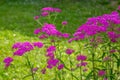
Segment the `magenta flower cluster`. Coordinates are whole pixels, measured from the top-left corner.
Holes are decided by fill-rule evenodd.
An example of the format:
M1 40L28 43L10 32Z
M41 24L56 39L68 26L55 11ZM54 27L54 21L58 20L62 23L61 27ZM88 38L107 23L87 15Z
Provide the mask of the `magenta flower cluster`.
M114 26L110 26L112 25L116 25L120 24L120 22L119 13L115 11L110 14L104 14L104 15L91 18L88 18L87 22L78 28L76 32L72 35L75 37L68 41L76 40L79 40L87 38L91 36L93 36L97 34L103 33L107 33L105 34L108 35L108 36L112 42L116 42L116 39L119 38L120 38L120 33L116 33L116 30Z
M33 42L34 47L42 48L44 46L42 42Z
M69 38L70 35L67 33L63 33L57 30L55 25L54 24L50 24L46 23L42 26L41 31L40 28L38 28L34 30L34 34L39 34L40 32L44 33L38 37L41 39L43 39L48 37L49 36L61 37L65 38Z
M13 58L11 57L6 57L3 62L5 63L5 67L6 69L9 65L10 67L10 65L13 60Z
M43 47L43 43L41 42L32 42L34 43L26 42L15 42L17 43L13 44L12 49L15 50L13 53L14 56L21 56L25 54L27 52L29 52L34 49L34 47L42 48ZM5 64L6 69L9 65L10 67L10 65L13 60L13 58L12 57L8 57L3 60L3 61Z
M72 50L74 49L67 48L69 49L66 49L65 53L66 51L66 54L70 55L71 54L76 51Z
M80 54L81 55L77 55L76 59L78 59L76 60L81 62L78 64L77 63L77 67L84 66L86 66L88 63L84 61L87 59L87 56Z
M38 28L34 30L34 34L39 34L41 30L42 29Z
M46 51L47 52L46 56L48 57L47 63L47 67L48 69L52 69L53 67L57 66L58 70L60 70L64 68L64 64L61 64L59 60L56 58L55 57L54 52L56 51L56 47L54 46L49 46Z
M42 11L45 12L58 12L58 13L62 11L61 9L57 8L50 7L49 7L42 8Z
M28 52L34 49L33 45L29 42L22 42L24 43L20 42L18 42L14 44L12 48L16 50L13 54L19 56L21 56L27 52Z
M107 73L103 70L99 70L98 73L99 76L103 76Z
M81 54L76 56L78 57L76 59L79 61L83 61L87 59L87 56Z

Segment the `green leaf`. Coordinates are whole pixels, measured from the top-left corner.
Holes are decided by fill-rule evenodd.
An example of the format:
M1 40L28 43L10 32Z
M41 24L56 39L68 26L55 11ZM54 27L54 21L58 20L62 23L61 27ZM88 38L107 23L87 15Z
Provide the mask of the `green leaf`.
M76 76L72 74L73 77L77 80L79 80Z
M88 75L87 75L85 80L90 80L91 75L92 77L93 69L91 72L90 71Z
M120 65L120 59L118 59L117 62L117 67L119 67Z
M21 79L24 79L30 76L32 76L32 74L29 74L25 76Z
M117 61L118 59L117 55L113 54L112 53L113 58L114 56Z
M102 56L97 59L99 59L104 58L105 54L104 52L103 52Z

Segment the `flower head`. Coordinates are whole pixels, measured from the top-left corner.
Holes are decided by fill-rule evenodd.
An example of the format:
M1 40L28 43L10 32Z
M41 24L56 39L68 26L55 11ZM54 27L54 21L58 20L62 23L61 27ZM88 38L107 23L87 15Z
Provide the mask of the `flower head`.
M72 50L74 49L67 48L69 49L66 49L65 53L66 51L66 54L70 55L71 54L76 51Z
M49 37L45 34L43 34L39 36L39 39L44 39Z
M103 58L103 61L108 61L112 59L108 56L107 56Z
M64 33L61 35L65 38L69 38L70 34L66 33Z
M54 46L50 46L47 48L47 52L54 52L56 49L56 47Z
M49 15L49 13L45 11L41 13L41 16L45 16L44 17Z
M50 58L52 59L48 59L47 64L47 68L51 69L57 65L59 61L60 60L56 59Z
M108 80L108 78L104 78L104 80Z
M62 24L63 25L67 25L69 23L67 21L63 21Z
M89 63L85 62L80 62L82 63L77 64L77 67L84 66L85 66Z
M61 11L61 9L57 8L49 7L46 7L42 8L42 11L49 12L56 12L60 13Z
M58 8L54 8L54 12L58 12L58 13L62 12L62 10Z
M6 57L3 62L6 63L11 63L13 60L13 58L11 57Z
M12 61L13 63L13 58L11 57L6 57L3 61L5 64L5 68L9 67L10 65Z
M59 64L57 68L59 69L57 70L60 70L64 68L64 64Z
M35 16L34 19L35 20L39 19L39 16Z
M38 28L34 30L34 34L38 34L42 31L40 30L42 29Z
M118 7L118 10L120 10L120 4Z
M14 53L14 55L22 56L23 54L34 49L32 44L29 42L22 42L24 43L20 42L22 43L17 47L16 46L17 49Z
M81 54L77 56L77 60L80 61L81 60L82 61L87 59L87 56Z
M107 73L103 70L99 70L98 72L98 76L103 76Z
M47 52L46 56L50 58L54 58L54 53L50 51L51 52Z
M38 69L38 67L34 68L33 67L32 72L34 72L35 73Z
M41 42L35 42L33 43L35 47L42 48L43 47L43 43Z
M54 8L50 7L45 7L41 9L43 10L42 11L54 12Z
M113 49L109 51L111 52L109 53L114 53L118 50Z
M55 25L51 24L49 24L45 23L42 28L42 32L43 32L50 36L56 36L58 32L58 30L57 30Z
M46 68L43 68L41 71L42 74L45 74L46 72Z

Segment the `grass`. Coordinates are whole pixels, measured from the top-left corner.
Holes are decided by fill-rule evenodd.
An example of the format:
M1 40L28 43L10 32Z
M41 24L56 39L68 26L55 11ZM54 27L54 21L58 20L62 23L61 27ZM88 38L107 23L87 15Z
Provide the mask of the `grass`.
M40 26L35 22L33 18L35 15L39 15L41 7L42 8L48 6L57 7L62 9L62 13L58 17L56 21L57 28L60 30L61 26L60 27L61 22L65 20L68 21L68 28L66 28L65 32L72 33L70 34L74 33L77 28L87 20L87 18L96 16L101 15L105 13L110 13L111 11L116 9L117 5L112 6L111 3L107 3L103 4L100 0L90 0L92 1L84 0L80 0L72 1L66 0L66 1L48 0L35 0L37 1L29 0L10 0L12 1L7 0L5 1L1 1L0 4L1 4L0 7L0 80L14 80L12 79L16 77L16 75L12 76L8 76L17 73L12 71L12 74L10 74L10 70L8 74L7 71L1 70L3 65L2 60L7 56L12 56L12 51L11 47L15 42L26 41L38 41L37 37L33 34L34 29ZM20 70L25 74L24 70ZM19 62L23 59L20 58L20 60L18 60ZM17 63L17 62L18 61L14 62ZM47 79L48 78L44 79L47 80ZM14 79L17 80L19 80L18 79ZM20 72L19 70L18 72ZM21 76L23 76L22 74ZM104 3L104 0L103 1ZM48 76L49 78L49 75Z

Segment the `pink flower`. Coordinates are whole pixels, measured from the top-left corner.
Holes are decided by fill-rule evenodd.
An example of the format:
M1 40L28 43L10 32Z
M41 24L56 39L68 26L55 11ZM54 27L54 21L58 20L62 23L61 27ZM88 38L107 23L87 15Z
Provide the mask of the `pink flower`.
M53 24L49 24L45 23L42 28L42 32L43 32L50 36L56 36L58 32L58 30L57 30L55 25Z
M46 7L42 8L42 11L55 12L56 12L60 13L61 11L61 9L57 8L49 7Z
M67 25L69 23L67 21L63 21L62 24L63 25Z
M38 67L34 68L33 67L32 72L34 72L35 73L38 69Z
M98 72L98 76L103 76L107 73L103 70L99 70Z
M54 58L54 53L52 52L47 52L46 56L50 58Z
M45 74L46 72L46 68L43 68L41 71L42 74Z
M58 8L54 8L54 12L58 12L58 13L62 12L62 10Z
M104 78L104 80L109 80L106 78Z
M47 64L47 68L51 69L57 65L59 61L60 60L56 59L50 58L52 59L48 59Z
M42 31L40 30L42 29L38 28L34 30L34 34L38 34Z
M74 51L75 53L75 51L69 48L67 50L66 48L66 52L65 50L66 54L68 54L69 55L73 53Z
M69 38L70 35L67 33L65 33L61 35L65 38Z
M81 64L80 62L81 66L85 66L89 63L85 62L81 62Z
M12 61L13 63L13 58L11 57L6 57L3 61L5 64L5 68L9 67L10 65Z
M111 52L109 53L114 53L118 50L113 49L109 51Z
M56 49L56 47L54 46L50 46L47 48L47 52L54 52Z
M70 43L75 40L74 38L70 38L68 41L68 43Z
M14 56L15 55L21 56L27 52L28 52L34 49L32 44L29 42L22 42L24 43L20 42L22 43L17 47L16 46L17 50L14 52Z
M13 58L11 57L6 57L3 62L6 63L11 63L13 60Z
M54 8L50 7L45 7L41 9L43 10L41 11L45 11L54 12Z
M82 61L87 59L87 56L81 54L77 56L77 60L79 61L82 60Z
M39 39L44 39L49 37L45 34L43 34L39 36Z
M118 10L120 10L120 4L118 7Z
M41 16L45 16L44 17L49 15L49 13L45 11L46 12L42 12L41 15Z
M47 67L48 69L52 69L53 67L53 66L48 64Z
M35 16L34 19L35 20L39 19L39 16Z
M33 43L35 47L42 48L43 47L43 43L41 42L35 42Z
M16 49L21 47L22 43L20 42L15 42L17 43L13 44L12 49Z
M85 66L89 63L85 62L80 62L82 63L77 64L77 67L84 66Z
M64 64L59 64L57 68L59 69L57 70L60 70L64 68Z
M9 67L11 63L5 63L5 68L8 68Z
M103 61L108 61L112 59L108 56L107 56L103 58Z

